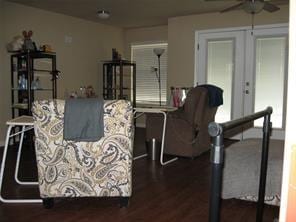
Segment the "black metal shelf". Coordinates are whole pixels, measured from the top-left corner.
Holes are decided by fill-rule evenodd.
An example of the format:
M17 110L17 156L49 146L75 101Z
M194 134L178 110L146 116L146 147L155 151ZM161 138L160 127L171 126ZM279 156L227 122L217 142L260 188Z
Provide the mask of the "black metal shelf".
M136 104L136 63L131 61L125 60L112 60L110 61L103 61L103 98L107 100L110 99L125 99L132 100L134 108ZM126 79L131 80L132 79L131 87L124 86L123 80ZM130 69L128 73L125 73L124 67L128 67Z
M28 109L28 104L26 103L16 103L12 105L12 108L15 109L21 109L25 110Z
M50 99L51 98L57 98L57 85L56 81L58 72L56 68L56 53L51 53L36 51L28 51L26 52L21 52L15 53L11 55L11 92L12 116L13 118L20 115L31 115L31 110L34 99L37 92L47 92ZM42 76L51 77L41 81L43 82L46 81L46 88L32 88L32 84L35 78ZM49 60L48 65L46 63L46 69L42 69L36 68L36 62L43 59ZM19 88L19 78L26 78L26 84L25 88ZM47 97L47 94L44 96Z
M47 73L52 74L52 70L39 69L35 69L32 71L37 72L43 72Z
M28 55L29 54L31 58L36 59L48 58L52 58L52 59L56 57L56 53L55 52L51 52L35 51L27 51L25 52L19 52L12 54L12 56L20 58L23 57L27 57Z
M104 89L108 90L106 89L111 90L111 89L114 90L120 90L120 87L111 88L105 87L102 88ZM122 90L131 90L131 88L127 87L123 87Z
M50 88L35 88L37 89L32 89L30 90L37 91L51 91L54 89ZM10 90L17 91L27 91L28 89L13 88Z

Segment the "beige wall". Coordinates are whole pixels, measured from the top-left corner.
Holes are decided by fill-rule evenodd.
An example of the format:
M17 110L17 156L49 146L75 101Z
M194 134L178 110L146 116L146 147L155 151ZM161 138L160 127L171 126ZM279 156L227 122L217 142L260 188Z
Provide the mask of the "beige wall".
M8 96L7 95L9 91L6 90L8 90L6 72L5 74L4 69L5 61L4 63L5 50L4 45L5 47L4 32L3 33L4 25L4 18L3 13L4 15L4 9L3 2L0 1L0 29L1 27L0 36L0 137L0 144L3 139L4 132L6 128L4 124L8 116L9 112L9 108L7 105Z
M168 19L168 26L161 26L145 28L128 29L123 32L121 29L115 27L103 25L59 14L11 3L2 3L4 7L0 7L0 26L2 31L0 33L0 74L1 78L0 83L0 141L3 141L6 127L4 123L10 116L10 78L9 55L4 49L4 45L11 40L13 36L20 34L22 30L27 30L32 29L34 32L33 39L38 45L43 44L50 44L57 53L57 65L62 74L61 78L58 82L58 97L62 98L66 89L69 91L77 89L81 86L91 84L93 85L97 93L102 91L101 79L102 79L101 65L99 61L111 58L111 48L117 48L119 52L123 54L126 59L130 59L130 45L133 43L138 43L161 42L168 41L169 46L168 81L168 87L173 85L184 86L192 86L194 79L194 58L195 30L202 30L219 28L243 26L249 26L251 21L251 16L241 11L236 11L222 14L218 13L213 13L172 18ZM259 25L265 24L284 23L288 23L288 6L281 6L281 10L274 13L261 13L255 16L255 23ZM65 43L65 36L71 36L74 41L70 44Z
M0 43L1 47L8 42L16 35L20 34L24 30L33 30L34 33L32 38L38 45L43 44L50 44L57 54L57 67L62 73L61 77L58 81L58 98L63 98L66 89L69 91L74 90L78 90L80 86L93 85L97 94L102 94L102 66L100 61L108 59L111 59L111 48L117 48L119 52L123 52L123 30L115 27L100 24L79 19L72 17L11 3L3 3L4 7L0 14L5 20L4 25L0 18L1 31L2 36L4 30L4 39L1 35ZM10 108L10 55L5 52L4 57L1 61L1 68L4 64L4 73L0 68L1 76L1 86L0 91L1 97L0 105L1 103L0 111L1 115L0 120L0 141L4 140L5 121L9 118L11 113ZM65 43L65 36L72 36L72 44Z
M194 86L195 44L195 32L198 30L204 30L221 28L225 28L245 26L250 26L251 22L251 16L240 10L227 13L211 13L171 18L168 21L168 26L162 26L146 28L129 29L125 31L124 37L125 47L125 55L127 59L130 59L130 47L132 43L139 43L164 41L168 41L168 77L167 81L168 91L170 86ZM288 23L288 6L281 6L281 10L274 13L263 12L255 15L255 24L259 25L281 23Z
M169 57L168 66L168 87L176 85L181 86L194 86L194 75L195 43L195 31L200 30L245 26L250 26L251 22L251 16L240 10L226 13L211 13L205 14L171 18L168 22L168 40L169 52L168 59ZM255 24L258 25L280 23L288 23L289 13L288 6L281 6L281 10L273 13L263 12L255 15Z
M193 86L194 82L195 46L195 32L198 30L202 30L247 26L251 26L251 16L242 11L238 10L233 12L223 13L211 13L171 18L168 21L168 26L161 26L145 28L127 29L124 33L124 39L125 49L124 54L127 59L130 59L130 47L132 43L143 43L167 41L169 54L168 55L168 88L171 86ZM288 6L282 6L280 11L274 13L262 12L256 15L255 16L255 25L259 25L281 23L288 23L289 11Z
M167 42L168 38L168 31L167 26L156 26L154 27L140 28L130 29L126 29L124 33L124 45L125 43L124 54L126 58L127 59L131 59L131 44L153 43L156 42Z
M167 42L168 38L168 31L167 26L156 26L154 27L140 28L130 29L126 29L124 33L124 41L125 47L124 54L126 59L130 60L131 58L131 45L133 44L137 44L161 42ZM145 115L144 115L139 118L137 118L136 123L137 127L141 127L145 126Z

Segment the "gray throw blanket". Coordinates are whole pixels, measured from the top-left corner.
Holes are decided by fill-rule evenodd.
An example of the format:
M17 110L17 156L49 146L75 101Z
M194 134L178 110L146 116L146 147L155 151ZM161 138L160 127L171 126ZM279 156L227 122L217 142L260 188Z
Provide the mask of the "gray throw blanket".
M104 123L103 118L104 112L103 108L104 100L96 98L91 98L83 99L77 98L79 99L70 99L66 100L65 104L64 119L64 140L72 140L77 142L82 141L89 142L93 141L97 141L104 136Z

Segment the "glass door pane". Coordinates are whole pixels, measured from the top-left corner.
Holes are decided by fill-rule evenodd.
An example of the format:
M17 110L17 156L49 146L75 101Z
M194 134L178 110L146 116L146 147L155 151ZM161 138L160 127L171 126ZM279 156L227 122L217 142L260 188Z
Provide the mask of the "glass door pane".
M272 106L273 112L271 116L271 120L274 128L283 128L283 118L284 96L284 92L285 70L287 55L286 48L286 37L261 37L256 39L256 43L255 78L255 94L254 111L256 112L264 109L268 106ZM262 120L258 121L255 121L255 126L262 126Z
M229 121L231 118L232 88L234 60L234 40L230 39L228 40L212 40L208 41L207 48L208 48L207 53L207 83L215 85L223 89L223 97L224 101L223 105L218 108L215 118L215 122L222 122Z

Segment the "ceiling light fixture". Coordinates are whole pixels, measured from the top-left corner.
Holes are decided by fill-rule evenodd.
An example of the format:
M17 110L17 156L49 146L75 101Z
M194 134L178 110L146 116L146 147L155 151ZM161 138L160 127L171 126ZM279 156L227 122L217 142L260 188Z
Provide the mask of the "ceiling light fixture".
M97 16L102 19L108 19L110 16L110 12L105 10L100 10L97 12Z

